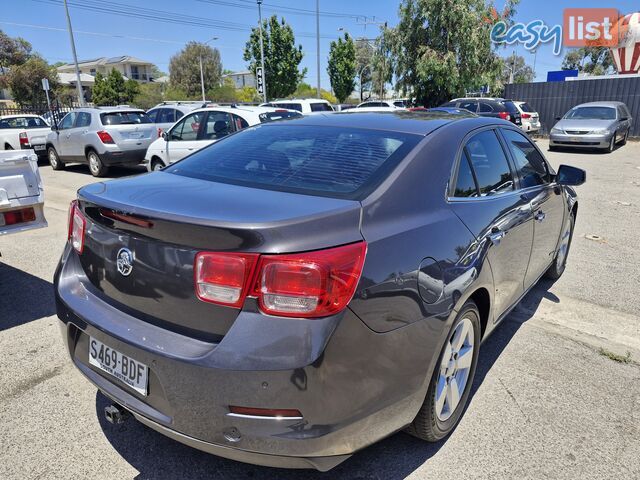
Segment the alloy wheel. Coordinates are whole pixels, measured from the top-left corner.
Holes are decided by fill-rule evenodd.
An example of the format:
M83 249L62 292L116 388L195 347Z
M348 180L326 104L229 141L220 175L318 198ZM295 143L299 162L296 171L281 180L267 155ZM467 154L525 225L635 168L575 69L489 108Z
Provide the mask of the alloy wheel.
M475 338L473 322L467 317L463 317L455 328L446 344L441 360L435 395L435 409L438 419L443 422L449 419L458 406L466 388L473 360Z
M88 157L89 161L89 167L92 173L95 175L100 171L100 163L95 153L91 152Z

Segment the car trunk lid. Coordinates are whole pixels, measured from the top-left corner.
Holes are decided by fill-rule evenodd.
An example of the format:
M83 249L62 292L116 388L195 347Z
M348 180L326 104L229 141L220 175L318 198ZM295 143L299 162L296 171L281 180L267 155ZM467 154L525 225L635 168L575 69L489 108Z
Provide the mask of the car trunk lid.
M193 267L196 254L200 251L278 253L308 251L363 240L359 230L360 216L360 202L250 188L189 178L163 172L154 173L115 181L89 185L79 191L80 207L87 220L84 250L80 257L82 268L93 288L108 301L140 318L167 328L207 340L214 340L224 335L239 313L239 309L202 302L196 298ZM124 248L133 256L132 270L126 275L118 269L117 261Z

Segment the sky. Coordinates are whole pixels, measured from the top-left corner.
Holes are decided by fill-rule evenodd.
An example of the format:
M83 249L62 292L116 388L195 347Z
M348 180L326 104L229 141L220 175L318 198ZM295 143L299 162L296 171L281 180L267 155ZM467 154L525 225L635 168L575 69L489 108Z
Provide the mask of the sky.
M179 51L189 41L205 41L217 36L210 44L220 50L224 68L234 71L245 70L248 63L242 59L243 51L251 27L258 24L258 12L255 0L68 0L79 60L107 56L131 55L155 63L161 71L167 72L170 57ZM0 28L11 36L20 36L31 42L33 48L51 63L73 61L66 25L66 19L62 0L0 0ZM345 30L355 37L375 37L380 29L379 23L387 21L390 27L398 23L398 0L320 0L320 31L321 87L330 88L326 67L330 41L337 39ZM304 55L302 66L308 68L306 82L316 86L316 0L264 0L263 17L276 13L284 18L293 28L297 43L302 44ZM521 0L514 19L525 23L538 18L550 25L561 24L563 8L617 8L622 14L640 10L637 0L602 1L598 0ZM536 81L545 81L547 71L560 69L565 50L555 57L550 45L542 45L535 56ZM534 55L516 45L498 50L501 55L508 56L515 50L518 55L523 55L530 65L534 65ZM504 4L504 0L495 0L499 10ZM82 6L101 10L89 10Z

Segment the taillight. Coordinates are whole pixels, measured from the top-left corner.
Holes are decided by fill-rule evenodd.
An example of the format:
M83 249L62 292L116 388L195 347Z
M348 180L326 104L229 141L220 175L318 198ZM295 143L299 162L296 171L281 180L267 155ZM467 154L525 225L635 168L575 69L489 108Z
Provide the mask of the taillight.
M265 313L284 316L311 317L320 317L334 314L344 309L352 298L361 275L366 253L366 242L361 242L344 246L305 253L281 255L269 255L261 257L255 289L260 307Z
M68 238L75 250L80 254L83 252L84 246L84 241L86 226L86 221L80 210L77 200L73 200L70 205L69 215Z
M259 254L241 254L229 253L199 252L195 260L195 273L196 293L199 299L205 301L239 308L243 303L250 285L250 279L254 271Z
M113 139L109 133L105 131L98 131L97 134L103 144L113 144L115 143Z
M21 146L25 145L23 146L29 145L29 140L26 132L23 132L19 133L19 142Z
M528 119L531 118L531 114L526 113L522 113L521 117L524 119Z
M0 214L0 226L7 226L31 222L36 220L35 210L31 207L22 209L9 211Z
M509 113L507 112L498 112L499 117L502 119L509 121L511 120L511 117Z
M257 297L260 308L264 313L281 316L311 318L333 315L344 309L352 298L361 275L366 253L366 242L360 242L344 246L304 253L276 255L268 255L204 252L197 254L195 263L196 294L201 300L240 308L248 294Z

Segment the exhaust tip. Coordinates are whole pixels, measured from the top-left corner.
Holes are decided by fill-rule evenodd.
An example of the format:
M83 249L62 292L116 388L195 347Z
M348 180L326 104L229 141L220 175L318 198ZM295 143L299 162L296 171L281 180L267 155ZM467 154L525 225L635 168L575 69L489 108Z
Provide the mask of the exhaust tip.
M128 418L131 414L125 409L117 404L113 404L104 408L104 412L106 420L110 423L116 425L123 424Z

